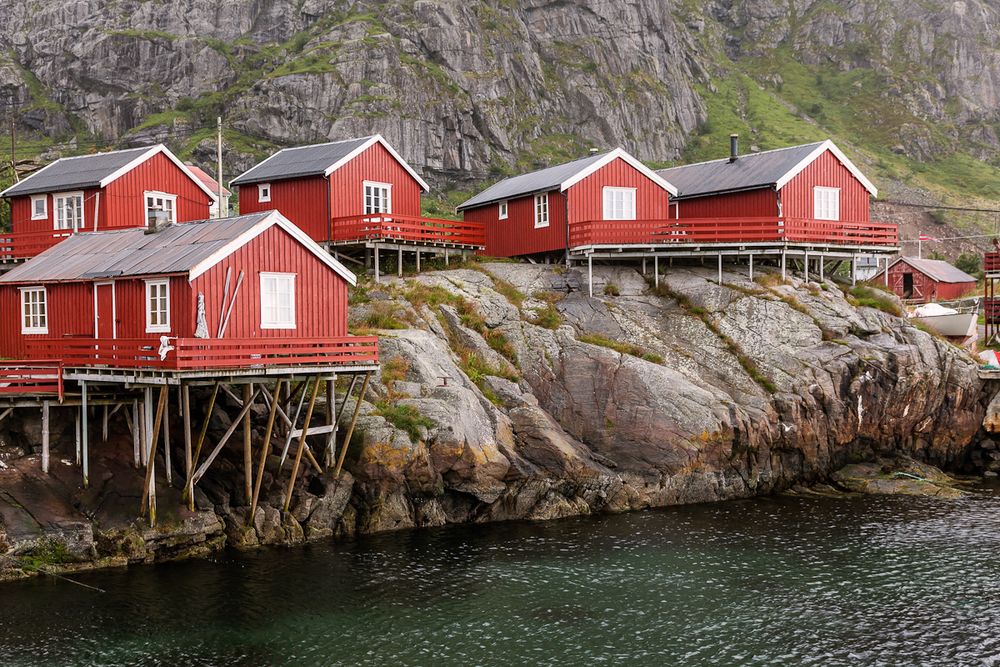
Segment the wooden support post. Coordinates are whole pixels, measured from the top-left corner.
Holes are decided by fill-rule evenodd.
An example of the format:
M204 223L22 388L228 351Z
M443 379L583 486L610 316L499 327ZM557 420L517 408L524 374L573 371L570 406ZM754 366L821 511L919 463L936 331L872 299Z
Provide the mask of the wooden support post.
M346 455L356 424L364 397L365 397L371 376L371 372L367 372L363 384L356 403L351 422L348 429L338 457L337 465L334 474L335 479L339 479L340 474Z
M889 264L889 258L886 256L885 260L884 283L887 288L889 285L889 278L888 274Z
M419 275L420 271L421 259L421 254L420 250L416 250L416 271Z
M448 267L449 265L449 249L445 248L444 252L445 266Z
M297 423L305 400L306 392L304 389L299 400L295 414L291 421L291 424L287 432L279 463L279 471L283 468L289 449L291 441L293 437L292 433ZM308 387L308 379L302 386L306 388Z
M42 406L42 472L48 475L50 460L50 403L47 401L43 401Z
M782 250L781 257L781 277L783 281L786 279L786 254L784 250Z
M166 480L168 485L172 485L172 470L171 449L169 427L169 394L164 409L164 413L162 419L162 434L164 450Z
M374 254L374 266L375 282L378 283L380 282L379 249L377 243L373 248Z
M592 255L588 255L588 274L589 296L593 298L593 268ZM366 380L367 382L367 375Z
M403 251L401 246L397 250L397 276L402 278L403 274Z
M81 448L82 444L81 425L81 415L79 411L76 411L75 418L75 455L76 465L79 466L82 464L82 453Z
M107 443L109 435L109 406L104 404L103 408L102 423L102 442Z
M647 275L647 259L645 255L643 255L641 259L642 269L642 274L643 276Z
M753 253L749 253L749 280L752 282L754 278L754 260Z
M723 258L721 252L718 256L718 279L717 284L721 285L723 281Z
M130 427L131 427L133 439L133 445L134 467L139 468L141 464L141 456L140 433L141 424L138 406L138 401L134 399L132 402L132 414Z
M190 480L192 471L192 435L191 424L190 401L190 387L185 384L181 386L181 405L183 424L184 450L185 462L185 481Z
M145 466L148 461L148 453L150 448L151 438L151 432L153 416L152 397L151 388L144 388L143 415L142 444L141 455L142 453L142 465Z
M193 486L202 478L221 451L224 446L239 427L241 422L246 414L251 410L253 402L259 393L259 388L251 397L249 402L244 405L239 415L233 421L229 428L206 459L198 468L194 474L192 481L192 493L193 491Z
M306 439L319 389L320 379L316 378L313 384L313 389L305 416L302 431L299 437L299 444L291 472L284 505L284 511L288 512L295 483L297 477L303 454Z
M270 446L275 419L279 410L278 402L275 400L271 400L270 410L265 432L264 438L260 452L258 465L254 481L248 525L253 525L254 518L258 503L261 484L266 461ZM278 379L275 389L275 399L277 398L280 392L282 380Z
M824 258L821 253L819 256L819 277L821 283L825 281L825 277L824 270L825 272L824 262Z
M87 385L86 381L80 381L81 393L81 424L82 462L83 484L84 488L89 488L89 439L87 393Z
M658 288L659 282L659 267L658 256L654 256L654 287Z
M326 409L325 411L326 425L332 428L335 424L335 408L336 404L334 386L334 382L328 379L326 381ZM332 429L327 435L324 459L324 466L329 469L333 464L335 435L335 431Z
M807 251L804 255L804 278L807 283L809 280L809 255Z
M201 451L217 398L220 386L220 382L215 382L213 389L195 447L192 459L192 469L197 466ZM194 511L194 474L192 471L187 478L186 493L188 502L189 510Z
M854 286L856 285L857 265L856 263L857 259L857 255L852 255L851 262L851 285Z
M146 515L147 499L151 527L156 525L155 468L155 459L159 433L166 406L169 388L164 385L161 389L155 415L149 452L147 459L145 479L139 511L141 517Z
M252 476L253 470L252 449L251 436L252 436L250 411L246 411L243 421L243 438L244 460L245 486L244 490L247 504L249 505L251 501L253 490L253 481ZM253 394L253 385L250 383L243 386L243 404L245 408L249 402Z

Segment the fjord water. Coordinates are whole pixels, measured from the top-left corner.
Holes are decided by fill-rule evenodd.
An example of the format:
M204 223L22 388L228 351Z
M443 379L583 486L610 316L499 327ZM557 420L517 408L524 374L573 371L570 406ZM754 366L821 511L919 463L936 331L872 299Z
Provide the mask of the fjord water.
M226 555L213 560L77 575L79 581L107 590L100 594L49 577L0 586L0 665L314 665L395 664L418 665L604 664L679 665L967 665L1000 664L1000 492L994 487L955 501L894 497L818 499L779 497L544 523L499 524L395 533L354 541Z

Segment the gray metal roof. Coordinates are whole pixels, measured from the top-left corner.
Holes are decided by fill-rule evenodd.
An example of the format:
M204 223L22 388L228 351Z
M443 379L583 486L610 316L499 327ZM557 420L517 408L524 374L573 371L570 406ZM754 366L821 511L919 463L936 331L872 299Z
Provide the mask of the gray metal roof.
M736 161L730 162L728 158L658 170L657 174L675 186L679 190L678 198L697 196L714 193L755 189L772 186L824 142L815 142L807 144L748 154L740 155Z
M457 207L459 211L534 193L543 192L558 188L563 182L605 157L609 152L597 154L559 165L504 179L464 202Z
M919 258L913 257L900 257L897 261L905 262L920 272L930 277L937 282L950 283L978 282L976 278L962 271L956 267L945 261Z
M274 215L273 210L236 217L175 224L153 234L148 234L141 228L113 231L82 233L75 234L0 277L0 283L34 283L85 280L131 276L181 274L188 272L224 246L252 228L269 216Z
M82 156L62 158L55 161L4 191L3 196L8 197L98 187L103 179L117 171L153 148L153 145L137 148Z
M323 175L327 169L373 138L374 135L328 143L285 149L279 151L231 181L230 185L244 185L306 176Z

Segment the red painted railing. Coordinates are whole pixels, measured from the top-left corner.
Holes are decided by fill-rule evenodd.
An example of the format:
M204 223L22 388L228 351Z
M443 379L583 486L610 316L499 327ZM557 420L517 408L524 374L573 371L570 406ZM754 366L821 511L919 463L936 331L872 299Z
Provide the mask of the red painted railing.
M986 252L984 258L984 271L988 273L1000 272L1000 251Z
M332 242L352 242L375 241L414 243L447 246L460 246L483 247L485 243L485 229L482 223L469 222L390 214L378 215L362 215L336 218L332 220Z
M47 394L55 394L61 402L64 396L62 365L60 361L0 361L0 395Z
M333 338L271 339L254 338L246 339L170 339L161 358L161 342L147 339L89 339L73 338L32 340L28 344L29 352L36 355L60 359L64 367L106 367L111 368L176 370L237 369L273 366L331 366L364 363L378 363L377 336L347 336Z
M40 232L22 232L0 233L0 259L5 261L27 259L37 255L58 243L74 233L70 230L48 230Z
M611 221L586 221L570 224L570 246L577 247L592 245L643 245L723 243L784 242L826 243L841 245L898 245L898 233L896 225L880 223L763 217L759 218L698 218L663 220Z

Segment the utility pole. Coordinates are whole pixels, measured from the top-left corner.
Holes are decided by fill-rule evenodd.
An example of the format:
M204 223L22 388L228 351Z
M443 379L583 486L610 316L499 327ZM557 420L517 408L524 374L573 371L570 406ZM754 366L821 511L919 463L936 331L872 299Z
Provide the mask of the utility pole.
M10 119L10 129L11 151L11 168L15 183L19 181L16 164L16 141L15 118L14 114L11 112Z
M223 189L222 154L222 121L221 116L217 116L217 179L218 193L217 218L221 218L228 215L228 211L223 211L224 204Z

